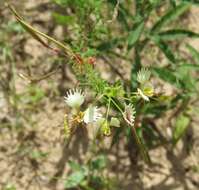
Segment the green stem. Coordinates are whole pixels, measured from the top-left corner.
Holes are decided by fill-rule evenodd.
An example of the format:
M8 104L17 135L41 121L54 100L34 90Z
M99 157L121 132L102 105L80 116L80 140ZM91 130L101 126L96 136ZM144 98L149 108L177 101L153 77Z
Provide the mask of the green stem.
M112 102L117 108L121 113L123 116L123 111L118 105L112 98L110 98Z
M106 114L106 119L107 121L108 117L110 109L111 98L109 96L108 102L108 106Z

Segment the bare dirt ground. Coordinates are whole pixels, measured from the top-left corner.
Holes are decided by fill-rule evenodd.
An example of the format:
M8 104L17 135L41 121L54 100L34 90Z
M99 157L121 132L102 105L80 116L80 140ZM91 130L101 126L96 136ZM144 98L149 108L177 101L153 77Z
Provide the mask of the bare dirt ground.
M81 163L88 151L88 140L81 130L73 140L67 150L62 137L61 130L63 123L63 117L66 110L63 99L64 91L75 84L74 77L66 66L64 74L59 72L52 76L48 79L37 84L39 88L44 91L45 97L32 107L28 107L25 95L16 110L10 109L12 102L7 100L8 96L4 91L0 91L0 121L1 125L0 132L0 189L4 190L10 185L15 186L17 190L35 190L39 189L44 190L63 190L63 180L68 170L67 160L76 160ZM198 129L199 118L195 117L186 135L176 148L172 150L168 147L160 146L149 151L153 164L149 166L145 164L140 160L137 166L133 165L131 158L134 151L127 151L129 148L122 143L107 153L110 160L109 167L113 174L117 173L118 180L122 190L195 190L199 189L199 172L197 167L199 166L199 127ZM15 65L15 92L20 93L27 92L28 87L28 83L17 75L20 73L28 72L27 65L31 66L33 75L41 75L47 71L57 60L50 57L54 56L44 48L27 34L23 34L24 37L11 36L11 45L14 53ZM23 1L21 7L16 1L15 3L29 21L44 32L57 37L62 34L62 29L51 26L51 15L45 5L49 0L30 0L28 1ZM189 16L190 27L199 33L199 8L193 8ZM7 9L1 9L0 13L1 17L0 24L8 25L9 19L14 20ZM14 81L10 81L6 74L9 73L10 63L6 65L1 64L0 74L5 76L5 81L11 86ZM193 40L190 42L195 48L199 49L199 40ZM157 121L161 130L166 131L164 121ZM46 154L36 159L38 151ZM53 176L60 176L59 180L52 181ZM102 77L113 78L113 75L105 75ZM12 125L17 126L17 130L12 130ZM99 69L103 71L104 67ZM191 146L191 151L188 150Z

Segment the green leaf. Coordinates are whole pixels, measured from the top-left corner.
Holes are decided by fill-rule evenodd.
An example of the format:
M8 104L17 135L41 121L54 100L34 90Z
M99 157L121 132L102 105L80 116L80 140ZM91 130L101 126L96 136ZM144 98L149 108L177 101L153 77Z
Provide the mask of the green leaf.
M199 1L197 0L182 0L183 2L190 3L194 5L199 5Z
M170 30L159 33L160 34L154 35L157 37L155 38L160 38L162 40L174 40L183 38L187 37L194 38L199 38L199 34L197 33L192 32L192 31L180 29L172 29L174 30Z
M157 36L154 36L150 38L154 41L154 42L162 51L167 58L173 63L174 63L176 62L175 57L173 53L172 49L170 49L170 47L162 40L158 38L155 37Z
M187 96L188 94L189 93L198 91L197 90L197 82L195 77L193 77L192 72L192 71L196 71L194 70L199 69L199 65L190 64L186 63L182 63L184 64L178 66L176 74L176 77L180 80L181 88L186 89L188 91Z
M15 186L10 184L7 184L5 188L2 189L4 190L17 190Z
M136 9L136 15L141 15L142 10L143 0L137 0L135 1Z
M117 45L124 39L118 38L113 38L115 39L111 39L108 41L103 42L96 47L97 50L100 51L107 51L116 47L117 47Z
M82 170L78 171L77 171L73 173L68 177L67 178L64 184L65 188L73 188L79 186L83 181L85 178L86 177L84 171L80 171Z
M44 90L41 88L40 88L37 86L32 85L32 86L29 87L28 92L26 96L27 100L31 101L30 102L30 104L34 104L37 103L42 100L45 96ZM24 98L25 100L25 97Z
M98 171L106 167L107 163L107 160L105 156L103 155L99 155L98 157L91 161L91 166L92 170L98 170Z
M74 21L74 17L72 16L63 15L58 13L53 13L53 16L57 23L61 25L72 24Z
M7 31L10 32L23 33L24 31L23 27L17 22L15 21L9 21L6 28Z
M153 74L165 81L173 85L179 86L177 84L177 79L174 73L166 68L159 68L157 67L155 68L156 67L152 68L152 70Z
M197 70L198 72L199 68L199 65L190 63L185 63L181 65L180 64L180 68L182 68L192 70Z
M176 8L176 0L170 0L170 4L175 8Z
M118 12L117 20L121 23L126 30L129 30L128 21L127 23L127 18L132 18L132 14L131 16L130 11L128 11L128 9L123 6L123 3L120 3L119 7ZM108 3L111 3L113 6L115 8L117 4L117 0L108 0Z
M186 116L182 114L176 119L176 121L173 133L173 144L175 145L180 139L184 134L186 131L187 127L188 127L190 122L190 118L189 118Z
M129 49L132 48L139 39L143 31L144 27L144 21L143 21L141 22L140 22L134 26L134 27L130 32L128 38L128 43Z
M112 117L110 122L110 126L116 127L120 127L120 122L118 118Z
M192 46L188 44L187 43L187 48L195 60L195 61L199 63L199 51L198 51Z
M33 151L30 156L32 157L30 158L37 159L46 158L47 157L49 153L40 151Z
M181 3L181 4L169 11L155 24L151 30L151 33L157 32L164 26L168 24L176 19L186 11L187 11L190 6L190 4L186 3Z
M197 82L195 78L192 77L191 72L192 71L197 69L198 71L199 67L199 66L191 64L185 63L181 65L178 65L177 68L177 72L172 71L166 68L162 68L154 67L152 69L153 74L165 81L176 87L180 89L186 90L189 92L195 92L196 90L196 86ZM189 93L185 94L188 95L188 94Z
M68 0L53 0L54 2L61 6L66 6L68 2Z
M82 170L82 166L79 164L73 161L69 161L69 163L67 163L71 166L70 167L73 171L77 171Z
M69 164L71 168L73 171L73 173L66 178L68 179L66 179L64 184L65 186L65 188L73 188L79 186L82 182L83 184L84 180L88 174L88 167L84 166L86 165L81 165L75 162L71 161L70 160Z
M131 91L135 91L136 90L138 85L137 78L137 74L138 72L141 68L141 59L139 49L139 48L136 44L135 50L135 54L134 63L132 64L131 71Z

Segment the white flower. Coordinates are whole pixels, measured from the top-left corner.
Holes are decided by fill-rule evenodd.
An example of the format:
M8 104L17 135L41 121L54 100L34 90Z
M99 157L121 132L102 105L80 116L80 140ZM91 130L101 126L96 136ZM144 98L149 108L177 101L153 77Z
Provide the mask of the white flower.
M123 116L126 122L132 126L134 125L135 118L135 114L136 112L134 106L131 104L125 106L125 110L123 114Z
M142 98L146 101L150 101L149 100L148 96L147 96L143 93L141 89L138 88L137 91L138 95L142 97L140 98Z
M148 82L148 81L150 78L151 72L146 68L142 68L137 74L137 81L142 84L146 82Z
M95 122L102 117L101 113L99 112L99 108L93 106L89 106L91 107L88 107L84 113L83 121L88 124L88 123L92 123Z
M78 108L83 104L85 97L85 96L81 90L75 89L71 89L73 90L70 90L67 92L65 97L64 98L67 105L73 108Z

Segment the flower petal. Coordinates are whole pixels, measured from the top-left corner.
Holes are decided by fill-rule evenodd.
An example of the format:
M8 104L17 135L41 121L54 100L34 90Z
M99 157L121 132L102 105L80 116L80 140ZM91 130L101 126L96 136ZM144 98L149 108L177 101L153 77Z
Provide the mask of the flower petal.
M141 89L138 88L137 91L139 96L140 94L141 98L142 98L146 101L150 101L149 100L148 96L147 96L143 93Z
M79 108L83 103L85 99L85 97L82 91L77 89L73 89L73 90L70 89L66 94L66 96L64 98L67 105L73 108Z
M97 121L97 120L101 118L102 115L101 114L99 111L99 109L95 106L96 107L91 106L89 107L88 107L84 113L84 119L83 117L84 122L88 124L88 123L92 123Z

